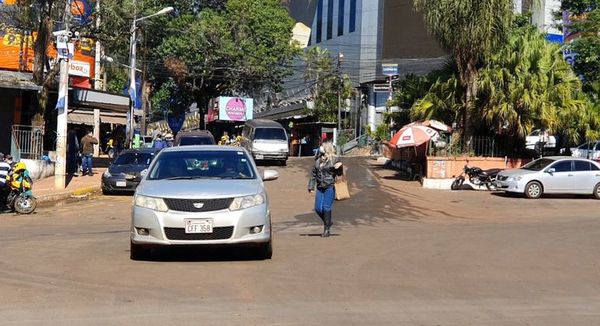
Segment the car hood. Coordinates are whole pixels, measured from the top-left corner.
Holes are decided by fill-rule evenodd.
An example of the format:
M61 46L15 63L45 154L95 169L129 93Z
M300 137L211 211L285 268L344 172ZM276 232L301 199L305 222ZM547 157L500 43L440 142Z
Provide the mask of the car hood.
M509 170L505 170L500 172L499 175L510 177L514 177L538 173L542 171L535 171L523 169L511 169Z
M135 173L139 174L139 172L143 171L143 170L148 168L148 165L140 165L134 164L136 165L111 165L108 170L110 174L117 174L121 173L130 174L135 174Z
M181 180L150 180L144 179L135 193L147 196L165 198L200 199L229 198L242 196L253 195L263 191L262 183L259 179L243 180L225 180L203 179Z

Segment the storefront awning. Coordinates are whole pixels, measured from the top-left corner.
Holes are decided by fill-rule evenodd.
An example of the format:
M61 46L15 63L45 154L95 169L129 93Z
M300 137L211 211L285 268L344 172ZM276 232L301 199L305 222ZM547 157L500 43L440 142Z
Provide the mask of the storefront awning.
M67 118L68 123L73 124L84 124L90 126L94 126L94 117L93 112L87 111L77 110L72 112L68 113ZM107 123L120 124L125 125L127 120L125 114L118 114L107 112L100 111L100 123Z
M260 112L255 114L256 118L263 118L275 120L295 118L298 119L306 117L305 103L298 103L292 105L281 107L275 108L268 111Z
M37 91L41 90L41 86L39 86L33 82L31 73L18 72L14 71L8 71L0 70L0 88L11 89L26 90L33 91Z
M127 113L130 109L130 98L126 96L108 93L100 91L88 89L72 88L70 91L69 105L75 106L81 109L102 109L114 112Z

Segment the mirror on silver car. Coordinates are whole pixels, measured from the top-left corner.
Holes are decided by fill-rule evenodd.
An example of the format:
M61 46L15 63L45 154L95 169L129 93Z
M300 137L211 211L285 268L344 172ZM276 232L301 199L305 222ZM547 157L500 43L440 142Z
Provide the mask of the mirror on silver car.
M269 181L278 179L279 175L278 171L272 170L264 170L263 175L263 181Z
M545 171L550 174L556 173L554 172L556 171L555 168L550 168Z

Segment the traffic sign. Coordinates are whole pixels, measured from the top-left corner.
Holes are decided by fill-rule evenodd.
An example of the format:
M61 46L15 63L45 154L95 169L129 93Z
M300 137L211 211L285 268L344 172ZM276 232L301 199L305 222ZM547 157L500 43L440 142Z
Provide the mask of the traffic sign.
M398 75L399 73L399 69L398 64L382 64L382 71L384 75L392 76L394 75Z
M390 91L390 89L389 84L373 84L373 90L374 92L383 93L389 93Z

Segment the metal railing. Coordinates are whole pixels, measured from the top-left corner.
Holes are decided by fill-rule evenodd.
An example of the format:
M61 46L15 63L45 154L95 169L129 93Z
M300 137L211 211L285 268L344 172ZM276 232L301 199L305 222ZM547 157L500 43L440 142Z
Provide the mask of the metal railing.
M441 138L436 142L430 142L428 152L428 156L438 157L451 156L467 156L490 157L509 157L518 156L521 151L519 147L509 139L496 137L488 137L474 136L467 140L461 139L454 139L451 137L445 139Z
M15 152L20 158L39 160L43 155L43 149L44 133L42 129L36 127L20 125L12 125L12 140Z

